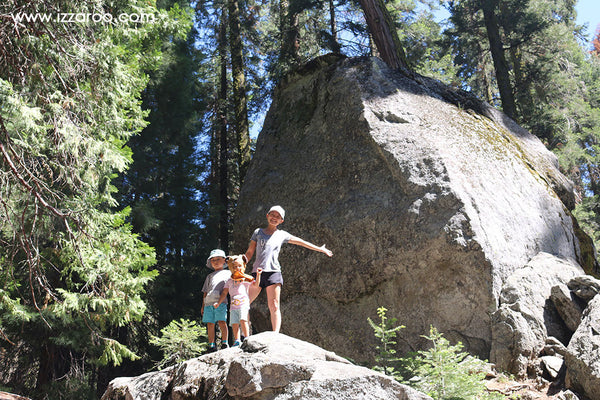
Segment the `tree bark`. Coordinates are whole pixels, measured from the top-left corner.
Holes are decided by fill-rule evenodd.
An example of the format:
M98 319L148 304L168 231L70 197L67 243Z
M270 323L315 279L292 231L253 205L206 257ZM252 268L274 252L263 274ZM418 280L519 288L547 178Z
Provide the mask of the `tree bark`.
M335 11L334 0L329 0L330 25L331 34L332 38L332 51L336 53L338 53L341 51L341 47L337 39L337 27L335 15Z
M285 66L294 66L299 64L301 60L300 58L299 51L300 43L298 21L299 23L299 14L296 10L296 7L285 0L281 0L280 5L281 9L280 13L282 20L280 25L282 41L280 59Z
M229 222L228 211L229 207L228 194L229 179L228 178L228 138L227 105L228 82L227 75L227 54L226 31L226 13L223 9L219 30L219 36L218 49L220 65L219 90L218 94L216 112L217 123L218 153L219 210L219 236L220 248L226 252L228 251L229 239Z
M406 57L392 19L387 9L383 0L358 0L364 13L366 21L380 56L387 65L396 70L399 70L409 76L413 74L407 63Z
M42 392L55 380L66 375L69 370L70 364L66 357L65 349L59 346L54 345L47 340L42 340L44 342L40 348L39 359L38 357L39 365L36 384L36 390Z
M516 119L516 107L509 74L509 67L506 60L503 46L500 34L498 21L495 13L495 9L497 4L497 0L481 0L481 7L483 11L487 34L495 70L498 87L500 94L503 111L511 118Z
M228 0L230 37L229 38L231 54L232 78L233 99L235 116L234 127L237 144L239 168L239 184L241 185L247 171L251 156L250 151L249 123L248 116L246 88L243 54L243 46L241 34L240 12L238 0Z

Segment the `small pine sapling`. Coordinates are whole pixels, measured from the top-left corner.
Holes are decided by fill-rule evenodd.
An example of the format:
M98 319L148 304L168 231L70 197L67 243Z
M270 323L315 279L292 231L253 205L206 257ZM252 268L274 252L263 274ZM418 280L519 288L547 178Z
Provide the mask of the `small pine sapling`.
M454 346L439 332L432 325L429 335L424 337L432 342L432 347L428 350L418 351L412 363L413 368L412 372L413 377L407 382L417 389L427 394L436 400L443 400L462 399L467 400L502 399L502 396L487 392L484 382L485 376L485 362L462 351L464 347L460 341Z
M151 336L150 343L159 347L163 354L163 359L156 364L157 369L165 368L170 365L176 364L201 355L206 350L207 344L207 335L205 326L197 325L195 321L190 321L186 319L180 319L179 321L173 320L169 325L162 329L160 337Z
M399 359L396 355L396 351L393 347L396 343L395 338L399 330L406 327L402 325L396 326L397 318L389 318L385 315L388 310L384 307L380 307L376 310L381 322L377 324L367 317L368 322L374 331L374 335L379 339L380 343L376 348L378 350L378 354L375 358L377 365L372 368L375 370L380 371L387 375L391 376L398 380L402 378L397 370Z

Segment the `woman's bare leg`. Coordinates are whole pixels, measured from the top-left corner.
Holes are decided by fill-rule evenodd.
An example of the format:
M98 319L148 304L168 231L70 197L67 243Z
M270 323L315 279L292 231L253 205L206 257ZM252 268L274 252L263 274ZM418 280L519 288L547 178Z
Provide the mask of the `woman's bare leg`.
M267 294L268 305L270 312L272 327L273 332L280 332L281 322L280 297L281 288L281 284L276 284L272 285L266 287Z

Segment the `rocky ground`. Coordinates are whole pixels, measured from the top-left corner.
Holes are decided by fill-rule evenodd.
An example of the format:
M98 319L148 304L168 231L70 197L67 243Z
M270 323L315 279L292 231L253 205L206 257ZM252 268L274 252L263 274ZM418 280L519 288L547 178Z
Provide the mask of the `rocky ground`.
M554 387L548 382L537 382L532 380L522 381L511 380L503 376L501 376L489 380L486 385L489 391L501 394L510 399L531 400L556 400L565 399L564 394L565 393ZM31 400L14 394L4 392L0 392L0 400Z
M508 399L531 400L559 400L566 399L565 392L546 381L539 382L534 380L519 381L510 379L504 376L490 379L486 384L488 391L502 394Z

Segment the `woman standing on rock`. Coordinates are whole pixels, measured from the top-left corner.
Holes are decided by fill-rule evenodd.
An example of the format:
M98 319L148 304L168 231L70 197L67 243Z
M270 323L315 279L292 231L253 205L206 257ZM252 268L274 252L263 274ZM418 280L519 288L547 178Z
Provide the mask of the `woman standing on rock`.
M284 221L285 215L284 209L280 206L273 206L266 215L268 226L265 228L257 228L252 235L249 246L245 254L249 261L256 252L256 258L253 265L252 275L255 276L258 269L262 269L262 275L259 287L251 288L249 293L251 303L260 293L262 288L266 288L268 305L270 313L272 328L273 332L279 332L281 325L280 294L283 281L280 264L278 258L282 243L288 243L301 246L315 251L322 252L330 257L334 254L324 246L319 247L309 242L294 236L283 230L277 228Z

